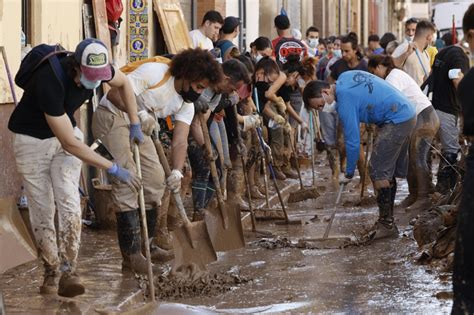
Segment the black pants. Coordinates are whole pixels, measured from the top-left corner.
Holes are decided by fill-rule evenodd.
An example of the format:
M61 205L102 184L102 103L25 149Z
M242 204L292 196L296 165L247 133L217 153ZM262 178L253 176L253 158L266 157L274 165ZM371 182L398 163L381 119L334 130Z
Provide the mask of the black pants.
M453 278L454 300L452 314L474 314L474 192L474 147L471 146L466 162L466 173L464 177L463 188L463 192L457 220L457 233L455 250Z

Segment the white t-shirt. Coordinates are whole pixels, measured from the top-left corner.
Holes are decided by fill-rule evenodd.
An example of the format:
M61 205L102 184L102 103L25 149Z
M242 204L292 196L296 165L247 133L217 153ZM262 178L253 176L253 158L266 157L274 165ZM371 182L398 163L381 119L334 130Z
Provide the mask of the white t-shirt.
M193 48L200 48L204 50L212 50L214 47L213 42L198 29L189 32L193 45Z
M392 85L397 89L403 93L411 102L415 107L417 116L421 112L428 107L432 105L428 98L422 91L416 83L408 74L401 70L397 69L393 69L386 78L385 80Z
M194 107L193 103L184 102L182 96L177 93L174 86L175 79L171 75L168 80L156 88L150 88L161 82L170 67L165 64L154 62L148 62L140 66L132 72L127 75L136 96L138 106L138 110L147 110L155 113L157 118L166 118L167 116L174 115L175 120L183 122L190 125L194 115ZM100 105L105 107L115 113L120 111L107 99L105 94L101 101Z
M414 79L418 86L421 86L429 74L431 69L430 62L430 57L426 51L421 51L418 49L411 54L410 54L403 65L402 69L407 73ZM409 43L406 42L399 45L395 50L392 55L393 58L397 58L407 51Z

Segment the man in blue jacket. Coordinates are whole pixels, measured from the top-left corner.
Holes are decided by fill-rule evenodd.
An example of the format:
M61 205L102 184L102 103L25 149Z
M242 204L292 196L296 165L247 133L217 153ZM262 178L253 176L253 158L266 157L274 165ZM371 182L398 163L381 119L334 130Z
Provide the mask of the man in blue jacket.
M388 83L381 79L367 72L354 70L342 73L334 85L321 81L313 81L306 85L303 95L304 101L306 106L320 110L329 111L336 111L343 125L347 159L347 164L345 174L341 174L339 180L342 185L349 183L353 177L359 156L360 142L360 123L374 124L378 126L378 134L370 162L370 176L376 191L379 210L379 218L369 235L374 238L398 236L398 231L393 218L394 201L397 187L395 177L404 178L407 172L407 153L409 138L414 128L416 121L415 107L406 97Z

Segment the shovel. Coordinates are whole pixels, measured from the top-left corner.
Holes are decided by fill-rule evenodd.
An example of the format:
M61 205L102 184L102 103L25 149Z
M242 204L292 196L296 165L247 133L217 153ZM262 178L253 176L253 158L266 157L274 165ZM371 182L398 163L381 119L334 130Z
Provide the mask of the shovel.
M341 183L335 203L335 205L328 224L326 228L324 233L323 238L303 239L304 241L309 242L316 245L321 248L338 248L343 247L351 243L351 239L348 237L336 237L330 238L328 237L333 223L342 194L345 185Z
M372 131L368 131L367 138L368 136L368 141L366 149L364 171L364 173L361 179L361 189L360 194L361 200L364 196L366 185L366 179L368 175L368 167L373 144L373 133Z
M226 207L225 207L219 181L216 164L214 160L210 160L210 165L212 178L216 189L216 195L218 203L218 208L213 208L207 209L205 217L206 224L209 231L213 246L216 251L226 251L245 247L245 242L241 220L240 207L231 201L232 197L228 199L232 202ZM199 114L200 121L207 153L210 157L213 155L207 122L203 114Z
M175 256L174 269L183 265L193 264L197 265L200 269L205 270L207 264L217 260L217 256L211 242L207 228L204 222L190 222L186 214L180 193L178 191L174 192L171 192L174 198L176 206L183 221L183 225L177 228L172 232L173 236L173 247ZM166 176L169 176L171 172L168 162L159 139L155 135L153 139L158 155Z
M145 207L145 203L143 186L141 186L139 192L139 202L141 218L143 236L145 245L145 252L148 268L148 275L150 294L152 302L156 301L155 300L155 288L154 286L152 265L150 251L149 236L148 234L147 223ZM137 173L140 179L142 179L141 165L139 148L137 144L133 144L134 153L135 161L137 169Z

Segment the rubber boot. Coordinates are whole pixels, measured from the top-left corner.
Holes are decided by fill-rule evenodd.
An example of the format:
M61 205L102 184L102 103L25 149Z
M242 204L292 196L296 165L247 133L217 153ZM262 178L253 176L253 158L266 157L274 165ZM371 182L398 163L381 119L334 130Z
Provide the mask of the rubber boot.
M133 211L119 212L116 213L117 225L118 241L123 259L122 266L122 271L130 270L142 274L147 274L148 270L148 265L146 259L142 254L141 249L141 236L139 215L137 210L131 210Z
M172 248L171 240L171 236L168 229L168 224L167 220L168 216L168 211L167 211L171 205L168 205L170 206L165 208L161 207L160 207L158 211L158 217L157 221L158 229L155 235L154 243L164 250L171 250Z
M45 265L45 270L43 278L43 284L41 285L39 290L41 294L56 294L58 291L58 284L59 274L57 268Z
M410 206L406 208L406 211L413 212L417 212L421 211L428 210L433 206L432 202L429 196L430 186L430 182L429 175L427 171L420 169L416 169L417 185L417 201Z
M397 182L395 177L390 181L391 197L391 216L393 217L394 215L395 201L397 189Z
M371 239L379 239L393 237L398 237L398 229L395 224L393 215L392 194L392 189L389 187L377 190L377 201L379 209L379 218L372 229L371 234Z
M64 272L59 280L58 293L59 296L67 297L71 298L80 295L84 294L85 288L79 276L74 272Z
M282 169L283 174L287 177L285 178L298 179L298 175L296 171L292 170L289 164L286 164Z
M280 169L280 168L273 166L273 171L274 169L275 176L277 180L286 180L287 177L286 176ZM268 175L271 176L271 174Z
M166 262L174 258L173 250L166 250L160 247L154 240L154 236L155 234L158 215L158 212L156 208L151 209L146 211L147 223L148 232L150 248L150 252L151 258L154 263L159 262ZM145 242L142 243L144 249Z
M436 191L443 195L445 195L451 191L452 191L456 183L457 179L457 175L456 170L452 168L455 167L457 163L457 154L451 153L444 153L443 155L444 159L442 157L441 159L438 172L437 177ZM451 165L450 165L443 160L446 159Z

